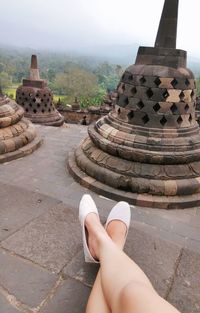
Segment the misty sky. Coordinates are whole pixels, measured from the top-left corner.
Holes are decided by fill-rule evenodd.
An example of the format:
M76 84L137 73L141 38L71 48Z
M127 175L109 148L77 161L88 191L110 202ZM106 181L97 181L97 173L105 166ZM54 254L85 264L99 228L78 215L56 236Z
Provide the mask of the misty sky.
M165 0L62 0L1 0L0 13L0 43L23 47L28 47L36 49L41 48L50 48L56 50L71 50L83 47L118 45L129 45L135 43L153 46L155 39L164 1ZM177 47L186 50L195 56L200 56L200 37L199 32L200 0L179 0L179 11L178 38Z

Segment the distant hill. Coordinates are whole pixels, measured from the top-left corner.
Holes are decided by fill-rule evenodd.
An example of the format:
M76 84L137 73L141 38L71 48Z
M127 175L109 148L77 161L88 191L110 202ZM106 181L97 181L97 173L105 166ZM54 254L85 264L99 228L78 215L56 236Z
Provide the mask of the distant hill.
M109 62L124 65L134 64L135 60L139 46L139 44L134 43L136 44L130 45L116 45L108 46L102 47L104 46L90 48L83 50L82 50L77 53L81 53L86 55L90 55L95 58L108 61ZM200 57L198 58L195 57L189 54L188 55L188 67L194 72L195 76L200 77Z
M29 55L33 53L37 53L40 57L40 58L45 59L45 55L49 56L59 58L59 54L62 58L65 57L72 61L77 61L83 60L91 67L95 67L98 63L107 62L114 64L118 64L124 67L134 63L139 45L140 44L134 43L131 45L111 45L87 47L80 47L79 49L62 51L44 50L37 51L33 49L29 48L21 48L2 45L0 42L0 53L1 50L10 55L18 54ZM198 58L188 54L188 66L194 73L196 77L200 77L200 57Z

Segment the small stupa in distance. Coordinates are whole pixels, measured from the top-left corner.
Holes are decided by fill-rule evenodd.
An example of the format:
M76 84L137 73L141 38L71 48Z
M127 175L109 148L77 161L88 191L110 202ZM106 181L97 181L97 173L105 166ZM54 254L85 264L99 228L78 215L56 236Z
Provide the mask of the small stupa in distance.
M64 118L56 109L53 102L53 94L51 90L47 86L46 80L40 78L40 75L37 63L37 56L33 54L31 58L30 77L27 79L23 79L23 84L17 88L16 95L16 99L17 103L23 107L25 112L25 116L29 119L34 123L50 126L61 126L64 122Z

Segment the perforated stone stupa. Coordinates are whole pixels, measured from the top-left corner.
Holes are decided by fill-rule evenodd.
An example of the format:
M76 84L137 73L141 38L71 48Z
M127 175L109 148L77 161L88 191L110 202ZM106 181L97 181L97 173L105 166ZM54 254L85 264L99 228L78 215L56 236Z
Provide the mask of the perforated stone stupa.
M36 134L35 128L30 121L24 118L24 110L14 101L3 95L0 89L0 163L10 161L14 159L19 158L31 153L40 146L41 142L41 138Z
M51 126L61 126L64 122L64 118L55 108L53 101L53 94L51 90L47 86L47 82L40 78L39 70L37 64L37 56L33 54L31 60L30 75L29 79L23 79L23 85L18 87L16 94L16 99L17 103L23 107L25 112L25 116L29 119L34 123L36 123Z
M118 86L118 95L114 110L108 115L102 118L95 124L88 128L89 135L70 157L68 164L69 171L80 183L103 195L119 200L126 200L133 204L155 208L188 208L200 205L200 139L199 128L195 118L195 111L196 87L194 77L191 71L186 68L186 51L176 49L176 39L178 8L178 0L166 0L164 6L157 37L154 48L148 47L140 47L137 54L136 63L126 69Z

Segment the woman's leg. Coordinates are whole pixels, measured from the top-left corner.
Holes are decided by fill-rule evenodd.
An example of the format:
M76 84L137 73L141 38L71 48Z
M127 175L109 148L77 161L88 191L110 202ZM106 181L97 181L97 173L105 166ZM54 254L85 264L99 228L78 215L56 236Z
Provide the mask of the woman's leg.
M89 297L86 309L86 313L111 313L111 312L108 306L103 293L101 283L100 270L99 270L93 286Z
M88 239L90 251L92 255L100 260L101 266L101 281L103 293L107 303L113 313L170 313L177 313L178 311L158 295L147 277L137 264L132 261L129 257L116 246L106 232L100 223L96 214L90 213L86 219L86 225L89 235Z
M88 301L86 309L86 313L111 313L111 312L108 306L102 290L101 281L101 277L100 270L99 270L96 278L91 292ZM124 246L124 240L126 232L126 227L124 223L120 221L111 221L108 225L106 231L107 233L115 244L122 250Z

